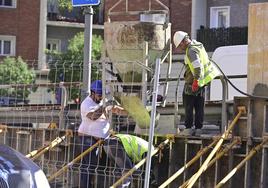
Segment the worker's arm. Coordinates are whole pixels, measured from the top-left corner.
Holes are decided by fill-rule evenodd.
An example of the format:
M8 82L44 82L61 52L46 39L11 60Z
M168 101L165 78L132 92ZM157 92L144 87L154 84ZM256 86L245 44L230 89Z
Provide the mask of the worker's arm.
M198 80L200 79L201 71L201 62L197 51L195 51L197 50L193 48L189 48L188 55L189 58L192 64L194 69L194 73L193 74L194 80Z
M125 109L120 106L116 105L112 106L110 106L106 107L106 113L108 113L110 111L115 114L120 115L127 115L128 113Z
M96 120L101 117L104 113L105 112L105 108L102 106L101 106L92 112L87 113L87 117L90 119L95 121Z
M190 48L188 52L188 55L190 60L192 64L194 69L193 76L192 91L194 92L198 91L199 86L198 83L200 78L201 72L201 63L198 53L195 48Z
M85 118L85 116L91 120L95 121L96 120L101 117L104 113L105 112L105 108L104 108L102 100L99 104L97 104L91 101L83 101L81 105L81 113ZM104 118L106 117L104 116L103 116Z

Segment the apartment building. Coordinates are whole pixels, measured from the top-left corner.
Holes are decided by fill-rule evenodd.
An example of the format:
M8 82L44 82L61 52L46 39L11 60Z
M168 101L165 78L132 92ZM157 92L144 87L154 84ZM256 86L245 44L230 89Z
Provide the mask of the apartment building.
M27 60L37 60L38 58L39 45L40 17L40 7L41 5L39 0L2 0L0 3L0 25L1 23L0 32L0 58L7 56L20 56Z
M61 51L66 51L68 44L68 40L72 38L75 34L84 30L84 22L82 12L79 7L70 12L60 12L58 8L58 0L1 0L0 3L0 58L2 59L7 56L20 56L37 70L47 70L45 49L51 49ZM93 33L102 35L103 31L103 27L98 19L100 15L95 15L93 29Z

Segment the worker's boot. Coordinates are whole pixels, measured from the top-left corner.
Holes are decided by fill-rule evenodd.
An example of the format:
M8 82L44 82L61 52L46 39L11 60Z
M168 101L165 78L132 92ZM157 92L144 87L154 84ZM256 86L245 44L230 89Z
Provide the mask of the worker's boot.
M195 136L201 136L202 134L202 129L195 129Z
M179 135L184 136L191 136L193 134L193 130L191 128L189 129L184 129L181 133L180 131Z

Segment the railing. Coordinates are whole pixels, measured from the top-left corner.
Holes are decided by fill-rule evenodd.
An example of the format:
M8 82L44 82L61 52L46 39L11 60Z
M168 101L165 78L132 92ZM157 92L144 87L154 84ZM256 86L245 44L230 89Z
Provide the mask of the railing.
M78 7L74 7L72 11L68 11L68 10L52 12L53 11L48 11L47 16L47 20L50 21L62 21L80 23L84 23L85 20L84 19L83 9L82 9ZM102 24L104 23L103 18L103 10L97 9L95 9L93 20L93 24Z
M204 28L197 30L197 39L198 41L203 43L207 51L212 52L218 47L222 46L237 45L247 44L248 28L249 27L231 27L229 28L211 28L213 29L208 28Z

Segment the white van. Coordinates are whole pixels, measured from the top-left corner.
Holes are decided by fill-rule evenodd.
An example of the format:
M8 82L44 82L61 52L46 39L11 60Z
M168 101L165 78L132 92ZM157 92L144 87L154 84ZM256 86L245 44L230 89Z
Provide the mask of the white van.
M212 56L212 60L215 61L222 70L226 76L243 76L247 75L247 69L248 55L247 45L237 45L233 46L226 46L217 48L214 52ZM210 94L210 100L221 100L222 98L222 85L220 80L218 79L212 81L211 85ZM247 79L246 77L244 78L230 78L230 80L236 87L245 92L247 91ZM234 95L235 96L244 96L233 88L232 88L230 84L228 84L228 100L233 100Z

